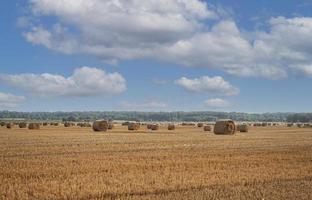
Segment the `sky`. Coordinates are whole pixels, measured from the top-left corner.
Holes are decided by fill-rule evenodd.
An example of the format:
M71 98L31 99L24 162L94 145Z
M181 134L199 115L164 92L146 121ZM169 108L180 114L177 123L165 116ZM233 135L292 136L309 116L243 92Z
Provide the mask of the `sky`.
M312 112L312 0L261 0L257 1L241 0L120 0L2 0L0 9L0 110L25 111L216 111L260 113L267 112Z

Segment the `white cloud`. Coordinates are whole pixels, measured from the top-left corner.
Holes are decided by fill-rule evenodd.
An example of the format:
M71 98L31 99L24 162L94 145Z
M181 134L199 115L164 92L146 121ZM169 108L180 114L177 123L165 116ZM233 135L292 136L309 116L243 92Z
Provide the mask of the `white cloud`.
M1 107L12 108L16 107L25 100L25 97L23 96L18 96L11 94L5 93L1 93L0 91L0 105Z
M193 79L189 79L185 77L183 77L175 81L176 84L182 87L191 92L205 92L209 93L213 95L222 95L231 96L239 94L239 89L233 86L229 83L219 76L211 77L205 76L201 76L203 77Z
M0 75L0 81L10 86L27 91L34 95L43 96L105 96L109 95L123 93L126 89L126 80L118 73L107 73L102 69L87 67L83 67L75 70L73 74L69 77L65 77L60 75L56 75L47 73L41 74L28 74L8 75L4 74Z
M168 105L164 102L163 102L156 100L148 100L142 103L133 103L126 101L124 101L120 103L120 107L123 109L130 110L143 110L150 111L162 109L167 108Z
M242 32L234 21L221 19L222 13L218 16L219 11L213 11L204 1L196 0L110 0L103 1L99 0L30 0L31 14L34 19L29 28L24 34L26 40L36 45L41 45L51 49L65 53L90 54L111 63L115 63L119 60L138 59L152 59L194 67L205 67L220 70L236 76L251 77L264 77L270 79L277 79L286 78L291 70L302 73L302 65L309 71L312 61L312 37L310 37L312 29L312 17L300 17L287 19L283 17L271 18L266 31ZM46 16L52 16L58 19L56 24L50 27L39 23ZM213 19L218 21L208 21Z
M216 108L220 108L229 107L230 105L231 104L227 101L219 98L213 98L215 99L210 99L205 101L204 104L207 107Z

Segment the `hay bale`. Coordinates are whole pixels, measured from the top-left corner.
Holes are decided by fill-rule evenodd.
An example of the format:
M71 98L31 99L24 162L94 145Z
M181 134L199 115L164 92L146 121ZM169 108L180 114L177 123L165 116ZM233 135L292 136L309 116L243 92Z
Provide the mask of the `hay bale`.
M134 131L135 130L139 130L140 126L140 123L129 123L128 126L128 130Z
M109 125L108 121L104 120L98 120L94 122L92 126L93 130L94 131L98 132L103 131L107 131L108 129L108 125Z
M122 126L128 126L130 122L124 122L123 121Z
M75 126L75 123L71 122L65 122L64 125L64 127L71 127Z
M175 125L173 124L169 124L168 126L168 130L175 130Z
M153 124L147 124L147 129L151 129Z
M223 119L225 120L221 120L217 121L214 127L214 133L216 134L227 135L231 135L235 134L235 124L233 120L227 119Z
M31 123L28 125L28 129L33 130L39 130L40 128L40 124L38 123Z
M205 125L202 123L198 123L197 126L199 127L203 127Z
M241 132L248 132L248 125L247 124L243 124L238 126L240 127L239 130Z
M211 126L207 125L205 125L203 129L205 130L203 131L211 131L212 130Z
M115 127L114 126L113 122L109 122L108 127L109 130L111 130Z
M152 124L151 129L152 130L159 130L159 125L157 124Z
M240 129L240 124L237 124L236 127L236 131L238 131L239 133Z
M27 128L27 123L26 122L23 122L19 123L19 128Z
M190 123L184 122L183 121L182 126L196 126L196 124L194 123Z
M7 129L9 129L13 128L14 124L12 123L7 123L6 126Z

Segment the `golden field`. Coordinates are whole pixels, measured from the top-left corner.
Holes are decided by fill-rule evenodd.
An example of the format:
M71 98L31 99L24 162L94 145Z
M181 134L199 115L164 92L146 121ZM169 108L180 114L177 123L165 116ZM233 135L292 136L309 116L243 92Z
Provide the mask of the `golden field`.
M192 127L179 127L173 131L169 131L164 127L152 133L144 127L135 132L128 131L126 127L117 126L114 130L102 133L95 133L89 128L72 127L68 128L62 127L47 126L37 130L20 129L16 127L10 130L0 126L0 199L129 199L293 199L312 199L312 128L262 127L251 127L248 133L238 133L233 136L215 135L211 132L204 132L202 128Z

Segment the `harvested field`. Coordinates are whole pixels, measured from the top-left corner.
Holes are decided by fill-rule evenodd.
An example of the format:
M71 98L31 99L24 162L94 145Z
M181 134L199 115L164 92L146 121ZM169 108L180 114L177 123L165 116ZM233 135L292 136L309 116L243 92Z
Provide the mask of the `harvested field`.
M205 132L201 128L176 126L174 131L167 130L167 126L162 127L156 132L152 134L143 126L137 131L128 131L126 126L116 125L114 129L107 132L93 132L92 128L53 126L45 126L38 130L0 127L0 199L312 199L312 128L282 127L250 127L249 133L238 133L234 135L217 135Z

